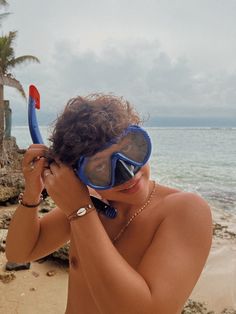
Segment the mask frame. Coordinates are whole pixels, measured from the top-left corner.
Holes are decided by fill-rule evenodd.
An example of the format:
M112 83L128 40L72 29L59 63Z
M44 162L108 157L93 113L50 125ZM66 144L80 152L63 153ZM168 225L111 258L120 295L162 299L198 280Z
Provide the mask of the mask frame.
M82 181L84 183L92 188L96 190L105 190L110 189L118 184L116 184L115 179L116 175L115 174L117 163L118 161L122 161L125 163L124 168L131 166L135 167L134 168L134 174L128 177L123 182L119 183L119 185L125 182L133 177L140 169L142 167L146 164L150 157L152 148L151 140L148 134L144 129L137 125L131 125L125 130L119 138L115 140L111 140L110 143L106 144L102 149L96 152L97 153L102 151L108 148L131 132L134 133L141 133L144 138L147 145L147 151L142 161L140 162L134 160L126 156L122 153L118 151L111 154L111 179L110 183L102 186L93 183L88 177L85 173L85 168L91 156L85 157L87 156L81 156L78 161L76 167L75 171L78 176Z

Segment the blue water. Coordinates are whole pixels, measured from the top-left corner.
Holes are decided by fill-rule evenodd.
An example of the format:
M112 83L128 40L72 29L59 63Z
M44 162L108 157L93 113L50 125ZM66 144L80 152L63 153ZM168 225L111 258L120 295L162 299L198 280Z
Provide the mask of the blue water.
M182 189L182 190L195 192L199 194L207 200L213 208L236 213L236 128L227 129L193 128L146 128L151 136L153 144L153 149L151 163L152 178L161 184ZM12 135L16 137L19 148L25 148L32 144L27 127L21 126L19 127L13 127ZM41 127L42 134L46 144L50 131L47 127Z

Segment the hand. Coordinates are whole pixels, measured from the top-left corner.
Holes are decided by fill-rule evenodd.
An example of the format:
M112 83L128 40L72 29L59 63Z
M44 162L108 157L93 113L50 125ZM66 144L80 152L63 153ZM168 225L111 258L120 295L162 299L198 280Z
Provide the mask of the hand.
M54 162L50 164L49 168L44 170L43 175L44 183L48 193L57 205L68 217L71 213L75 210L91 202L87 186L81 182L74 172L73 169L63 164L58 161L54 161Z
M45 157L44 158L45 152L49 149L45 145L39 144L30 145L25 154L22 163L22 167L23 173L25 180L25 185L24 200L26 197L28 201L32 202L39 199L39 197L44 187L44 183L42 177L43 170L47 163Z

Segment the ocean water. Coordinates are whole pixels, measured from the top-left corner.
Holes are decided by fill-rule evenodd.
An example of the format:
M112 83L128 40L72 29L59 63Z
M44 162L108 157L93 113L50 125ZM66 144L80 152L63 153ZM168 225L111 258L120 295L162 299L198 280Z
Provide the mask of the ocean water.
M236 128L227 129L219 128L147 128L152 140L153 146L151 161L150 160L152 178L161 184L178 188L185 191L195 192L199 194L208 201L210 205L213 209L232 213L236 215ZM24 126L15 126L12 130L12 135L16 137L17 143L20 148L27 148L31 143L28 127ZM50 133L49 127L41 127L42 135L46 143Z

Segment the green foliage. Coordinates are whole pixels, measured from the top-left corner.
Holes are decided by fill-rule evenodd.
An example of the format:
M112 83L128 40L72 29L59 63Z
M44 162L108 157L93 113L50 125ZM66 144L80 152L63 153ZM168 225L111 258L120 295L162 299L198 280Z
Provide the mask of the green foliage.
M1 74L7 74L8 65L14 57L14 50L12 46L14 41L16 37L17 32L9 32L9 35L7 35L0 37L0 70Z
M30 55L26 55L15 57L14 45L17 35L17 31L11 31L6 35L0 36L0 168L7 164L7 158L5 153L4 142L4 127L5 123L4 118L4 86L9 86L14 88L18 90L22 96L26 99L26 97L23 86L21 84L13 75L11 71L18 65L22 64L28 61L33 62L38 62L39 64L39 59L37 57ZM5 6L6 7L9 3L5 0L0 0L0 9ZM1 20L10 13L4 12L0 14L0 27L1 25Z
M10 74L10 70L15 67L15 66L26 62L27 61L39 62L39 60L36 56L26 55L15 58L15 54L13 46L17 35L17 31L9 32L9 34L4 36L0 36L0 74L5 75L12 75Z

